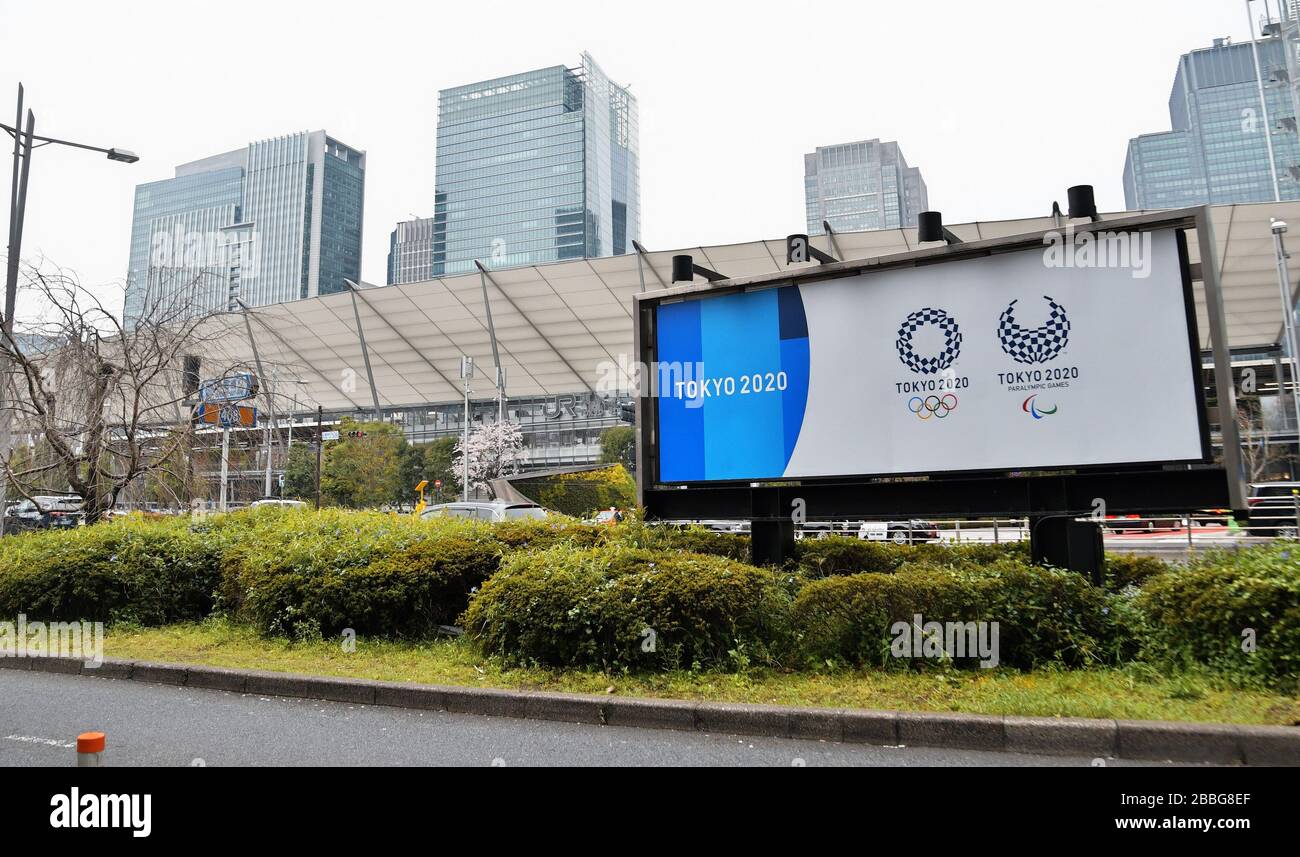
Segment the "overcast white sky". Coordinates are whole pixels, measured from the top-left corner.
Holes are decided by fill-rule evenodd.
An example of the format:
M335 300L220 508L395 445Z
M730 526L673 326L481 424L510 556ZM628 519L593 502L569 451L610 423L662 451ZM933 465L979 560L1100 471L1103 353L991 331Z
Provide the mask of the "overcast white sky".
M574 65L586 49L614 80L630 85L639 100L643 243L654 250L777 237L803 229L802 153L820 145L870 138L897 140L928 183L931 203L949 223L1045 214L1070 184L1093 183L1102 210L1123 208L1121 176L1127 138L1168 127L1167 101L1178 55L1221 36L1246 37L1247 19L1243 0L1092 0L1083 4L1020 0L928 0L924 2L618 2L485 0L469 3L393 2L72 2L0 0L0 121L12 122L17 82L24 81L40 134L135 150L142 160L130 167L78 150L50 146L35 153L23 257L45 256L110 294L125 278L134 184L170 177L175 165L292 131L318 128L368 153L363 278L383 284L389 233L397 220L432 213L437 90L556 63ZM8 186L10 161L5 157L0 182Z

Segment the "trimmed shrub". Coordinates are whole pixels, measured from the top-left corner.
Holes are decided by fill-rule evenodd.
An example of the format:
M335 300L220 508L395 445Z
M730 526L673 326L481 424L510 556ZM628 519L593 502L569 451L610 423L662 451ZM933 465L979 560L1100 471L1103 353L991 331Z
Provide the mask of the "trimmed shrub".
M1038 566L1012 559L999 561L986 566L968 566L952 570L955 578L979 592L986 620L999 622L1003 664L1025 668L1050 663L1078 667L1121 661L1135 650L1131 629L1117 621L1116 598L1078 572Z
M1171 570L1172 566L1164 561L1154 557L1128 554L1106 554L1104 562L1104 576L1106 589L1117 592L1128 586L1143 586L1148 579Z
M247 621L263 632L303 637L334 635L349 627L360 633L392 637L430 634L439 624L452 624L468 602L469 593L497 569L504 547L492 536L491 525L453 519L422 521L408 517L326 510L318 513L291 511L257 520L225 552L221 604L237 618Z
M462 621L466 632L485 652L509 663L630 670L709 667L733 668L779 662L791 648L789 616L794 578L715 556L614 545L578 551L565 548L510 556L471 601Z
M796 544L795 559L797 567L810 577L877 572L891 573L907 562L924 562L935 565L984 565L1010 558L1028 560L1028 544L1022 542L958 545L928 543L911 546L839 536L830 536L823 539L804 539Z
M1179 662L1196 661L1227 670L1271 679L1300 676L1300 546L1293 542L1281 542L1240 551L1217 551L1197 558L1185 568L1174 567L1147 580L1135 603L1146 619L1148 639L1143 652L1151 660ZM1244 642L1253 637L1254 652L1243 651Z
M821 577L862 573L891 573L908 559L910 548L889 543L864 540L843 536L829 536L822 539L803 539L795 544L795 562L798 568L811 577Z
M211 611L219 577L219 542L190 530L185 520L149 520L126 518L90 527L38 531L5 538L0 544L0 616L11 618L22 612L35 621L124 621L152 625L203 618Z
M869 573L825 578L808 583L800 591L794 605L794 623L802 636L802 650L810 663L838 662L859 665L887 665L922 666L922 658L899 659L890 656L891 628L896 622L912 623L918 613L924 622L999 622L999 664L1027 668L1051 662L1075 666L1115 660L1121 652L1109 596L1076 573L1029 565L1010 558L987 566L946 567L917 563L903 565L893 573Z
M514 519L491 525L487 532L498 541L505 552L521 550L542 550L561 544L569 544L576 547L589 547L605 543L611 539L611 527L586 524L570 518L549 517L545 519Z
M611 542L631 547L662 551L677 551L723 557L747 564L751 556L749 535L726 533L718 533L697 525L682 527L667 525L653 525L638 521L630 521L614 528L609 528Z

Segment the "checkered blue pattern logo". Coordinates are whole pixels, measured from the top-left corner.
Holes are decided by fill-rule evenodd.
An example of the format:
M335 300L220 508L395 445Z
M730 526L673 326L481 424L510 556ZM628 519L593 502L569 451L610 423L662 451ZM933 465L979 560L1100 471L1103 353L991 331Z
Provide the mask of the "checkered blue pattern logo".
M901 361L912 371L919 374L934 374L949 367L959 356L962 340L962 335L955 320L943 310L927 307L910 314L899 328L896 346ZM916 331L928 325L935 325L943 332L945 340L943 350L935 356L922 356L917 354L913 347L912 340Z
M1050 314L1045 324L1036 328L1023 328L1015 320L1016 299L1012 301L1000 316L998 333L1002 349L1017 362L1025 364L1038 364L1048 362L1057 356L1068 344L1070 324L1064 308L1049 296L1043 296L1049 306Z

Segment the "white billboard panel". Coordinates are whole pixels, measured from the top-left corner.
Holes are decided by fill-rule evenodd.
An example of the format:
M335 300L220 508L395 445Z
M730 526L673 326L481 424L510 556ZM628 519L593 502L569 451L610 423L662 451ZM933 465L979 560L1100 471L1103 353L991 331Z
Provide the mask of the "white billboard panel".
M677 482L1061 468L1095 465L1201 460L1204 455L1199 389L1176 232L1165 229L1102 240L1094 239L788 286L661 304L656 314L658 481Z

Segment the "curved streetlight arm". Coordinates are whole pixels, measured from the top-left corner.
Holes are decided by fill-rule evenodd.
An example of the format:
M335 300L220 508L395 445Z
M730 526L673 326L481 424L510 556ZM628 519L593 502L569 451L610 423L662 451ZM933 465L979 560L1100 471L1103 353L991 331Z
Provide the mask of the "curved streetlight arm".
M58 144L103 153L107 155L109 159L127 163L136 163L139 159L138 155L128 150L117 148L104 148L76 142L55 138L32 134L30 138L34 141L40 141L40 145L53 144ZM13 127L0 123L0 127L16 139L20 133Z

